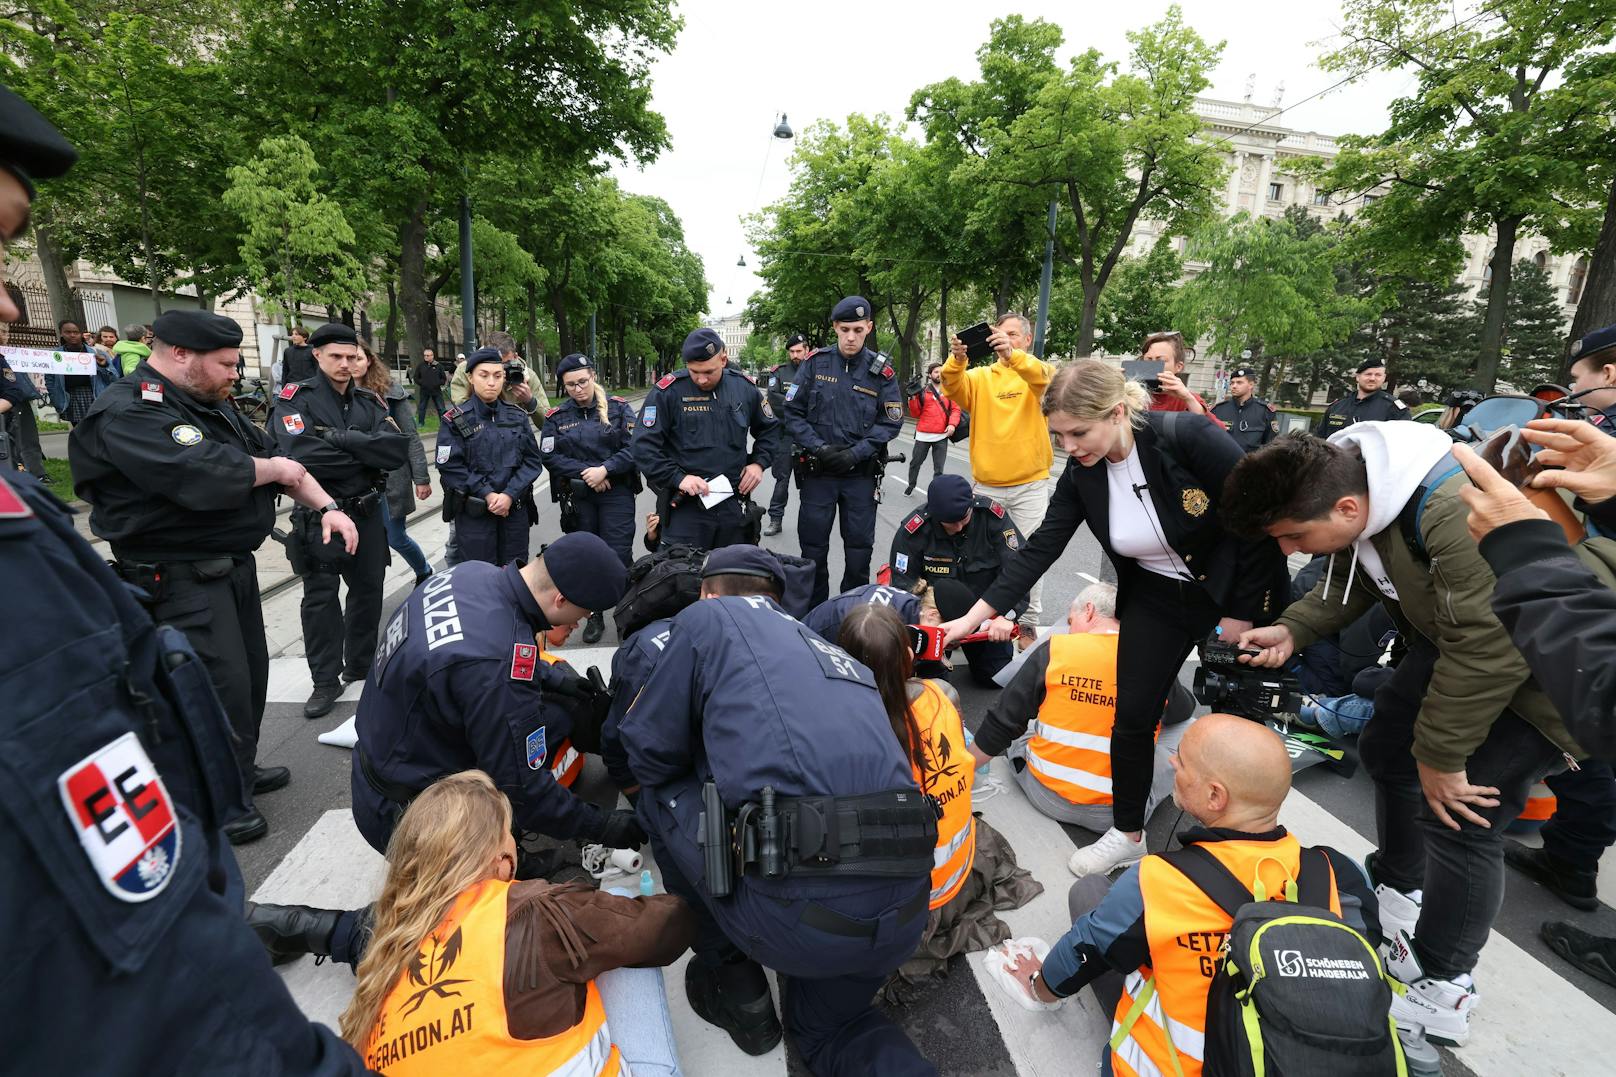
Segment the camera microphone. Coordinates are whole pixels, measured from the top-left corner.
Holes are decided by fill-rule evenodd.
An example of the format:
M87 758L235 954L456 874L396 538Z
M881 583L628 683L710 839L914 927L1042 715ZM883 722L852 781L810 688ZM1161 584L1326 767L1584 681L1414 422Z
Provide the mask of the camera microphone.
M1138 497L1145 491L1149 489L1148 483L1144 484L1131 484L1134 494Z

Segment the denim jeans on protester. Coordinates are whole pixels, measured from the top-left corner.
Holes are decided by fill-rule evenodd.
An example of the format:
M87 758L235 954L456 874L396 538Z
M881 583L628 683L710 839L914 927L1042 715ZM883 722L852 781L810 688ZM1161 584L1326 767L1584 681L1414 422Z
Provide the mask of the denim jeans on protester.
M1374 715L1359 737L1360 757L1375 783L1378 845L1374 863L1375 881L1405 891L1423 888L1423 903L1413 945L1427 976L1450 978L1472 972L1502 903L1504 883L1503 826L1519 815L1535 782L1565 766L1560 750L1525 720L1505 709L1466 764L1466 774L1472 785L1498 787L1497 807L1471 809L1492 825L1484 829L1452 814L1460 829L1452 830L1438 820L1425 800L1412 750L1414 721L1428 687L1438 651L1428 641L1414 635L1407 655L1374 699Z
M1337 740L1360 733L1374 714L1374 700L1354 694L1349 695L1316 697L1312 702L1303 704L1303 717L1310 720L1326 733Z
M424 552L407 531L407 521L405 517L388 515L386 519L386 530L388 543L391 548L403 556L417 576L426 576L431 574L432 570Z
M596 979L612 1038L632 1074L650 1077L681 1077L676 1043L667 999L663 968L622 968L606 971ZM628 898L638 897L637 891L612 886L609 893Z

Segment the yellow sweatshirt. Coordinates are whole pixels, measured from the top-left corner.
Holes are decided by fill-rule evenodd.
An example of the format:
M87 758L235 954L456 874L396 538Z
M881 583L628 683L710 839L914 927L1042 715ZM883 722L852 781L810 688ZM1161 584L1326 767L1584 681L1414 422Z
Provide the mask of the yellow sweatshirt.
M1041 411L1041 398L1052 376L1053 366L1017 349L1007 360L967 370L966 360L950 357L941 370L943 392L970 414L970 461L974 481L991 486L1014 486L1049 477L1053 454L1046 421Z

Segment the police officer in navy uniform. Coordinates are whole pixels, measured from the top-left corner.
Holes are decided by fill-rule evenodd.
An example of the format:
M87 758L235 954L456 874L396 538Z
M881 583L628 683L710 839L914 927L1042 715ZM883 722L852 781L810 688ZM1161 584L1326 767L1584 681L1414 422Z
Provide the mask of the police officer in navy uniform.
M468 400L446 410L437 443L436 461L456 525L460 561L481 561L499 565L526 558L529 551L529 519L525 502L545 466L529 418L521 409L500 399L505 377L503 361L496 348L486 347L475 350L465 362L472 393Z
M276 399L268 426L283 453L308 469L358 527L358 548L352 554L322 540L321 516L334 508L294 508L291 520L294 544L302 548L293 567L303 579L302 624L313 690L303 712L309 719L327 715L343 689L339 680L363 681L375 649L384 577L391 558L386 536L384 491L387 472L408 465L408 437L394 424L385 400L356 384L352 371L364 358L352 327L330 322L312 332L309 340L321 372L310 379L284 384ZM346 610L339 598L339 580L348 584Z
M1252 452L1274 439L1279 434L1277 412L1273 405L1254 396L1256 381L1255 371L1247 367L1237 367L1230 373L1230 396L1213 406L1211 414L1224 423L1228 431L1247 453Z
M366 1074L358 1055L330 1029L305 1019L241 919L242 879L219 828L246 808L230 730L203 668L179 631L154 628L131 589L75 531L70 512L31 478L0 471L0 587L17 630L8 634L0 712L6 791L0 798L0 916L8 941L8 974L0 978L0 1009L9 1028L5 1069L21 1073L241 1073L245 1066L286 1075ZM10 91L0 88L0 252L27 227L32 179L61 176L77 156L58 131ZM0 288L0 322L20 317L12 298Z
M1318 436L1327 438L1338 431L1357 422L1411 419L1407 406L1384 389L1387 375L1384 361L1373 358L1362 361L1356 371L1357 391L1330 403L1313 432Z
M235 733L236 754L245 786L255 795L284 787L291 777L285 767L256 767L255 758L267 690L269 663L254 554L272 529L277 496L282 493L316 511L333 500L302 465L278 453L274 438L237 412L228 394L235 381L242 329L233 319L201 310L172 310L155 319L153 353L128 376L107 388L69 437L69 453L78 493L92 505L91 530L109 543L118 574L147 593L153 618L182 630L205 664ZM240 844L267 834L267 822L256 806L225 829L231 843ZM335 529L351 552L359 537L353 521L334 509L321 518L327 537Z
M860 605L877 604L891 607L906 625L922 624L923 604L915 593L886 584L872 583L832 596L814 608L802 619L804 624L827 641L835 642L839 635L841 623L852 610Z
M788 359L769 370L766 386L767 397L776 416L783 416L788 387L794 383L799 368L811 350L802 334L791 334L786 343ZM783 519L788 502L793 459L792 445L788 436L782 434L780 445L773 464L772 473L775 481L768 509L768 522L763 534L770 537L782 534Z
M771 1050L781 1035L763 966L783 977L784 1021L811 1073L934 1074L904 1033L876 1010L870 1001L889 974L911 955L924 927L932 849L922 846L937 825L934 804L918 795L912 767L891 728L870 670L787 615L778 604L785 578L777 557L753 545L714 550L703 569L702 598L672 619L667 644L620 727L632 772L643 787L636 804L669 891L685 898L699 918L698 935L684 985L693 1010L754 1056ZM752 853L737 866L736 848Z
M556 367L558 382L567 399L547 413L540 436L541 456L551 475L552 491L567 494L579 529L599 535L618 555L626 568L632 564L632 546L635 529L635 496L641 486L631 441L637 414L622 397L608 396L597 380L590 359L577 353L564 357ZM603 633L603 614L593 613L583 631L583 643L596 644Z
M688 335L681 352L687 366L660 379L643 403L634 441L635 461L650 483L673 497L669 516L661 521L661 543L685 543L708 550L740 541L744 521L740 499L756 489L779 448L779 421L751 378L730 366L723 341L713 329L701 327ZM722 475L736 492L707 509L700 499L709 493L709 482ZM746 451L748 432L752 439L752 451Z
M840 592L868 583L878 505L877 477L888 442L901 430L903 410L900 389L886 357L864 346L873 325L873 309L865 298L854 296L839 301L831 313L838 344L814 351L803 363L786 395L785 430L798 447L796 468L800 492L798 531L801 555L816 563L816 578L811 604L818 605L829 596L828 554L832 522L839 510L844 544L844 569Z
M1019 529L1002 505L989 497L974 494L967 478L947 473L935 477L928 488L926 505L907 516L894 535L891 548L892 585L909 591L922 578L933 587L939 611L946 620L964 614L993 583L1024 541ZM974 679L983 687L994 687L993 677L1011 659L1010 630L1025 609L1028 597L1024 594L995 621L990 633L1004 638L967 644L962 648Z

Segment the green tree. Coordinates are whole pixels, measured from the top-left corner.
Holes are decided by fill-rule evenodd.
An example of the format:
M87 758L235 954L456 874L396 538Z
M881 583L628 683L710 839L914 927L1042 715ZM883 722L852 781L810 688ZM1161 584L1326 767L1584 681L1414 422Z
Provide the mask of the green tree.
M1463 17L1445 0L1346 0L1342 33L1347 43L1321 60L1326 69L1356 75L1386 67L1413 70L1417 90L1393 103L1389 128L1375 136L1346 138L1326 182L1339 190L1364 191L1386 184L1389 190L1360 215L1361 243L1384 273L1436 279L1455 275L1458 236L1470 232L1490 233L1496 238L1473 384L1490 392L1499 373L1516 245L1523 230L1548 236L1558 250L1581 250L1592 244L1605 178L1597 167L1609 152L1616 70L1608 46L1616 32L1616 9L1606 0L1496 0Z
M1556 380L1565 348L1565 320L1562 308L1545 272L1532 261L1521 259L1513 268L1506 310L1500 376L1518 391L1526 392L1536 385ZM1479 299L1473 306L1471 332L1478 335L1487 313L1486 299Z
M1478 324L1471 319L1465 302L1466 288L1450 280L1431 281L1419 278L1385 278L1374 276L1360 265L1347 272L1343 288L1380 313L1357 326L1339 348L1328 348L1297 367L1309 396L1319 385L1347 385L1351 373L1365 360L1377 359L1387 364L1389 379L1397 385L1421 385L1438 393L1466 384L1473 370Z
M1096 319L1096 336L1111 355L1132 351L1146 335L1171 326L1173 306L1183 273L1183 261L1170 237L1161 237L1143 258L1125 257L1120 260L1102 297ZM1084 295L1078 277L1065 273L1052 290L1050 307L1049 352L1064 354L1076 348Z

